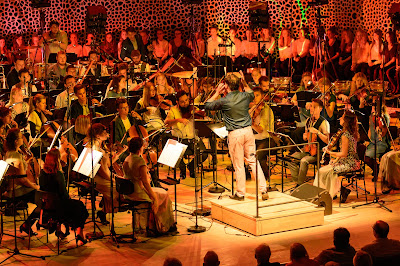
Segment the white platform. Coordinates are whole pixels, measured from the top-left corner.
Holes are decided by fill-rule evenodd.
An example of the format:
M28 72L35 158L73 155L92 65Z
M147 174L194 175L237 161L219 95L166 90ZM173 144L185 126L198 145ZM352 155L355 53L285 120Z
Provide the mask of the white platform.
M309 227L323 225L324 221L324 208L319 208L314 204L305 201L295 202L290 202L299 200L299 199L283 193L277 192L269 192L269 199L266 201L260 201L260 206L269 206L259 209L259 218L255 218L256 214L256 204L255 199L245 199L245 201L238 201L227 198L211 200L211 210L212 218L239 229L254 235L262 235L279 232ZM292 203L282 204L286 202Z

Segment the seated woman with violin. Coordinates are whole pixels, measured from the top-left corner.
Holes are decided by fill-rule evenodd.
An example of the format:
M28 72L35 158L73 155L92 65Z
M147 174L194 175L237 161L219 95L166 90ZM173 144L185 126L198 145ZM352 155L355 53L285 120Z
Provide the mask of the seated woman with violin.
M76 242L81 241L82 243L86 243L83 233L85 222L89 215L84 204L78 200L71 199L66 189L65 177L61 167L61 158L60 151L53 147L47 154L45 160L43 170L39 176L40 189L43 191L49 192L57 194L60 201L59 210L62 216L67 223L66 225L66 233L62 233L60 229L55 234L63 239L69 234L69 226L70 226L77 231Z
M126 78L122 75L116 75L118 76L114 76L110 84L107 89L106 96L106 98L114 98L121 97L127 94L127 85Z
M105 141L109 138L109 134L106 130L105 126L99 123L94 123L96 124L92 124L88 130L87 135L84 141L87 148L93 148L94 150L102 152L103 154L102 158L99 163L100 167L94 179L96 185L95 189L103 195L103 208L97 212L97 216L100 220L102 224L106 224L110 223L106 220L106 213L112 213L112 203L115 209L118 205L118 194L115 189L115 186L113 186L113 198L111 198L111 176L110 167L112 163L110 160L109 151L105 145Z
M44 129L44 125L48 120L46 115L52 115L52 113L47 110L46 99L45 95L38 94L30 99L30 112L28 120L30 127L31 138L39 137L41 134L46 135L47 138L47 133L43 131ZM43 138L38 138L39 141L36 142L36 146L34 143L32 150L36 158L40 158L40 145L44 145L46 148L51 143Z
M157 89L157 94L160 94L164 96L167 95L174 94L175 92L174 88L168 84L167 78L166 77L164 73L161 73L156 76L154 84Z
M171 103L164 99L161 95L157 94L156 88L153 83L147 82L144 87L143 92L143 96L137 103L135 109L136 112L142 115L144 121L148 124L147 131L149 132L160 129L160 128L164 127L164 121L163 121L166 116L166 110L170 110Z
M314 181L314 186L318 186L327 190L331 196L333 199L340 190L342 197L341 201L343 204L346 200L351 190L340 186L341 182L337 176L341 173L357 170L360 168L360 163L357 152L357 142L359 138L358 125L357 117L353 111L346 110L340 120L340 125L344 128L335 135L336 142L332 139L330 144L334 144L323 148L323 151L335 158L330 160L329 164L320 168ZM338 141L340 151L335 152L331 150Z
M142 201L148 201L152 206L151 214L147 215L147 209L145 215L139 209L139 225L140 229L146 228L148 235L157 235L175 231L177 230L172 211L172 203L167 192L164 189L151 187L150 184L147 165L141 155L143 152L144 147L142 138L136 137L130 140L129 145L129 150L130 154L124 161L123 167L125 174L125 178L131 181L134 185L134 193L126 196L125 197L131 200Z
M39 166L35 158L24 147L23 135L18 128L13 128L9 130L5 140L5 150L6 148L5 160L8 164L12 165L13 175L20 175L24 177L14 179L14 188L12 179L8 181L7 197L11 198L14 194L17 201L21 200L24 201L34 203L35 197L35 191L40 189L37 181L37 177L39 174ZM31 227L35 222L39 215L35 212L32 212L24 223L20 227L20 231L32 235L37 235L37 233L32 231Z
M18 114L23 113L29 113L29 104L23 101L24 97L21 87L15 86L11 89L10 97L10 101L5 106L11 109L11 114L13 120Z
M256 146L256 150L270 148L278 146L275 141L271 136L269 132L274 132L274 115L272 110L266 102L266 98L264 93L260 87L253 88L254 96L254 105L249 111L250 115L252 118L252 127L254 134ZM264 151L259 153L259 161L265 177L270 177L269 172L268 159L267 157L269 153L268 151Z
M9 108L5 107L0 107L0 139L2 140L0 143L0 151L1 159L5 154L4 143L8 130L14 127L18 128L18 124L12 119L11 111Z
M172 107L168 114L167 118L165 120L166 125L172 128L172 135L188 146L186 150L185 155L194 155L194 146L191 140L195 137L194 132L194 124L192 118L193 105L190 106L189 95L183 91L181 91L176 94L177 100L177 105ZM180 170L180 175L181 179L186 179L186 166L182 159L179 166ZM194 160L192 160L188 165L190 173L190 177L194 177L194 173L195 169ZM207 158L207 154L202 154L202 157L197 160L198 164L203 163ZM201 138L198 143L200 150L204 150L206 149L203 142L202 143Z

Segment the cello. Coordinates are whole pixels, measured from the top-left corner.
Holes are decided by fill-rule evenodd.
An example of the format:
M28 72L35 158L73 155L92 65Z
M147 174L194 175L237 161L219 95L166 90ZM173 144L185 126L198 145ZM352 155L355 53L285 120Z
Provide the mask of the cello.
M317 153L317 144L309 144L317 141L317 134L314 134L309 131L309 129L312 125L314 122L314 121L313 117L312 117L308 126L308 128L306 125L306 129L305 134L307 134L307 138L308 144L304 146L304 151L310 153L311 156L315 156Z

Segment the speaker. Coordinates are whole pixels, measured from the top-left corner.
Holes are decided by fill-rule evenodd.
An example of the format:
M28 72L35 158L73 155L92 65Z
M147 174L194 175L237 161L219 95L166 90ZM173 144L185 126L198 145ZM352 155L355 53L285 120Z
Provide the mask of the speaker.
M330 195L327 190L320 188L314 186L309 184L305 183L295 189L291 194L291 196L301 199L303 199L307 201L325 208L324 215L328 215L332 214L332 199ZM318 194L320 194L320 200L318 203Z

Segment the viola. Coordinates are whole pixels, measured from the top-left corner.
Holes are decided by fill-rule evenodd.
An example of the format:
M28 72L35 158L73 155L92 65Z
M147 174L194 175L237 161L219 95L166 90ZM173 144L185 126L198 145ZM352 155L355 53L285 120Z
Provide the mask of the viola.
M131 138L138 137L142 138L144 141L144 146L145 148L143 153L142 156L149 168L150 170L154 167L157 162L157 153L153 150L148 148L148 143L147 141L148 137L148 133L146 129L143 126L139 125L133 125L129 130L129 135Z
M314 122L312 118L308 127L306 125L306 131L305 133L307 134L308 144L304 146L304 151L310 153L311 156L315 156L317 153L317 144L309 144L317 141L317 134L312 134L314 133L309 132L309 128L310 128L312 123Z

